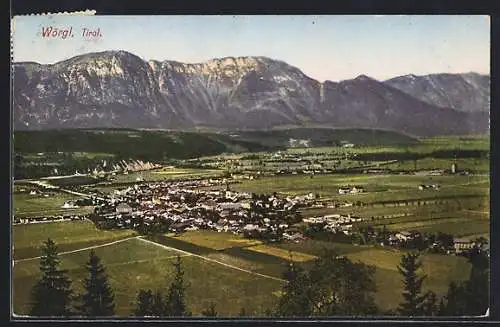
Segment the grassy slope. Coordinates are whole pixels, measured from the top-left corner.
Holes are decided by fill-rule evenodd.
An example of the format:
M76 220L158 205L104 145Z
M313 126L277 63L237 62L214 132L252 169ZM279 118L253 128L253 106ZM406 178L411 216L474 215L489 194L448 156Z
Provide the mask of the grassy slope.
M324 246L333 247L340 252L346 253L352 260L358 260L377 266L376 279L379 290L376 295L377 303L384 309L394 308L399 301L401 287L396 267L399 262L401 253L397 251L361 246L315 241L308 241L302 244L286 243L270 247L264 254L242 247L233 235L224 233L211 234L204 238L199 232L193 232L183 240L167 237L163 243L203 255L218 261L255 272L277 277L281 277L286 262L278 257L290 250L318 256ZM217 304L217 310L224 315L236 314L243 307L255 314L262 314L266 308L275 303L277 299L274 294L280 289L280 282L246 273L193 257L183 257L186 278L189 282L188 299L191 308L195 314L207 307L210 300ZM117 297L118 313L122 315L129 315L134 307L135 295L139 288L156 288L162 285L167 285L168 277L173 271L169 261L175 253L137 240L131 240L119 244L95 249L106 265ZM424 271L429 277L424 286L434 290L441 296L446 290L449 281L464 279L468 273L468 265L462 258L449 256L427 255L424 258ZM14 271L15 307L18 313L26 312L30 286L35 282L38 272L38 260L17 263ZM68 230L67 225L59 224L61 228L50 231L30 231L26 236L41 239L50 234L57 240L62 241L70 239L74 241L82 238L81 225ZM64 267L70 269L72 280L77 281L84 277L83 265L89 252L83 251L62 256ZM201 245L212 246L215 239L232 246L219 251ZM20 240L18 233L17 244L27 244L31 246L32 242L24 239ZM195 240L198 245L187 242ZM284 250L273 252L275 248Z
M392 249L379 248L368 246L358 246L347 244L338 244L320 241L309 240L304 243L299 244L289 243L285 243L278 246L287 249L299 249L304 252L314 255L320 255L325 248L333 249L339 253L345 254L353 261L359 261L376 267L375 278L378 290L375 296L376 301L379 306L384 309L395 309L400 301L400 295L403 287L400 274L397 270L397 265L399 264L402 252ZM442 296L446 293L449 282L468 279L470 266L464 258L452 256L431 254L427 254L423 256L423 269L421 272L428 276L422 288L432 290L438 294L438 296Z
M55 241L58 246L60 252L69 251L94 245L101 244L132 236L136 234L134 231L126 230L118 230L108 231L98 230L92 222L88 221L72 221L68 222L61 222L23 225L17 225L12 227L12 234L15 259L19 259L39 256L39 248L49 237Z
M280 289L280 282L253 275L192 257L183 257L182 261L185 272L185 279L189 284L187 291L187 303L195 315L208 307L210 301L217 303L217 311L224 315L236 315L243 306L251 314L261 314L276 300L271 293ZM171 261L176 253L136 240L132 240L109 247L99 248L95 251L102 259L107 268L107 272L116 295L117 315L130 315L135 307L135 296L140 288L151 288L155 290L159 288L166 289L173 272ZM38 261L17 263L14 270L14 303L17 313L26 312L29 290L37 278ZM81 280L85 273L82 268L88 257L88 251L62 256L63 267L69 269L72 280L79 286L77 281Z
M358 260L367 264L373 265L377 268L375 276L378 290L376 297L377 304L385 309L395 309L401 300L401 292L403 285L401 280L401 276L397 270L397 266L400 260L401 252L392 250L376 249L374 248L369 250L356 252L346 254L350 259L356 261ZM468 278L470 267L465 258L452 256L427 254L423 256L423 270L419 273L427 275L423 285L423 290L433 290L440 297L446 294L450 281L464 280Z

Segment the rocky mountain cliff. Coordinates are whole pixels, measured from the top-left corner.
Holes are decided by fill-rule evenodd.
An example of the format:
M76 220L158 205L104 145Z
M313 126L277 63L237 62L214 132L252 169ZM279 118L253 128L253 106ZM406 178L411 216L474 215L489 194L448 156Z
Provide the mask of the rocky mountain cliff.
M487 132L488 128L488 112L471 113L443 107L439 104L431 104L421 97L411 96L401 81L394 88L389 81L383 83L366 76L337 83L328 81L321 83L307 76L298 69L283 62L263 57L245 57L216 59L197 64L188 64L172 61L145 61L130 53L121 50L81 55L52 65L42 65L34 63L14 63L14 129L80 128L84 127L181 128L196 126L205 126L234 129L266 129L282 125L378 128L393 130L415 135L457 134Z
M469 112L488 112L490 107L490 76L476 73L466 73L464 74L434 74L422 76L408 75L393 78L384 82L387 85L391 86L427 103L435 106L452 108L460 111Z

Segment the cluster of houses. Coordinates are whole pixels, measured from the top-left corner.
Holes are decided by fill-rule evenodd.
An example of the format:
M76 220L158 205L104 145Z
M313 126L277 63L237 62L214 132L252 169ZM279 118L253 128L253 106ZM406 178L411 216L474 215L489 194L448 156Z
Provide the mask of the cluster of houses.
M38 196L49 197L53 194L49 191L50 192L45 192L39 189L32 189L28 190L25 188L20 188L18 192L21 193L28 194L32 196Z
M29 193L29 195L36 196L50 197L50 194L48 193L43 192L39 190L31 190Z
M314 194L282 198L275 195L258 195L241 192L234 192L228 189L224 190L206 190L211 186L218 185L225 182L218 180L202 180L200 181L162 182L139 185L115 192L107 202L98 206L92 219L99 226L103 228L131 228L144 231L158 230L180 233L188 230L207 229L224 232L242 233L249 238L268 238L272 241L288 237L283 235L291 223L297 222L298 217L297 209L303 206L310 206L314 201Z
M438 190L440 189L440 185L438 184L432 184L428 185L426 184L423 184L419 185L418 189L421 191L429 189Z
M108 164L107 160L101 160L96 167L91 167L87 168L86 173L82 173L77 169L74 174L74 176L81 176L88 175L96 177L102 177L109 173L112 175L116 175L118 173L128 174L130 172L135 172L144 171L161 168L161 165L149 162L144 162L141 160L131 160L127 161L123 160L117 163L112 164ZM57 168L54 168L53 175L59 175L59 172Z
M78 208L80 207L77 203L76 205L76 201L72 200L69 200L65 201L63 205L62 204L61 208L68 209Z
M310 225L320 224L323 225L323 229L326 231L333 232L333 233L340 232L344 233L346 235L350 235L352 228L354 223L362 221L362 219L358 217L352 216L350 214L346 215L336 214L327 215L318 217L303 218L302 221Z
M298 139L290 138L288 142L289 146L290 147L294 148L299 147L307 147L305 148L311 147L311 142L310 140L302 139Z
M163 167L161 165L149 162L144 162L141 160L131 160L127 163L124 159L118 163L114 164L113 167L114 172L124 172L122 173L134 172L150 170L159 168Z
M343 148L354 148L355 146L356 145L348 141L341 141L340 144Z
M360 186L353 186L351 187L347 186L343 186L338 189L338 193L341 194L355 194L364 192L364 188Z
M334 171L331 169L298 169L294 170L290 169L279 169L274 173L277 175L303 175L301 174L309 175L316 174L314 175L325 174L330 174Z
M24 218L16 217L14 216L13 220L13 224L15 225L20 224L32 224L37 223L56 222L69 221L86 220L91 216L88 214L84 215L58 215L52 216L30 217L22 217Z
M448 254L463 254L478 246L479 250L486 252L489 256L489 244L487 243L479 244L472 239L466 238L453 237L450 235L451 240L450 240L449 244L444 244L438 240L434 240L429 246L430 249L439 251ZM421 233L417 231L401 231L389 234L388 241L389 245L397 246L401 246L410 242L418 238L424 239L427 237Z
M479 244L472 240L463 238L454 238L454 245L455 253L464 253L470 250L475 247L479 247L481 251L485 252L488 257L490 256L490 245L487 241L484 243Z

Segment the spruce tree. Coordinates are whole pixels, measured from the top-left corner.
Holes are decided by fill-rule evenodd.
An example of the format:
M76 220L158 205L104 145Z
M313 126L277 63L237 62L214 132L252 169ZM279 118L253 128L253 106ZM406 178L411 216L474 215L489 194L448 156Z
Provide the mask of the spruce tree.
M302 269L290 260L288 267L284 274L284 278L288 282L283 286L282 295L279 302L277 311L279 316L310 316L312 313L312 305L309 292L310 292L310 286L307 274Z
M468 315L483 315L489 307L489 295L490 276L489 261L484 253L474 253L475 249L473 249L472 255L469 260L472 265L469 277L465 284L467 295L466 301L467 305L467 311L463 314Z
M215 317L219 315L215 309L215 304L212 302L211 302L208 308L202 311L202 315L209 317Z
M168 307L163 295L160 291L156 291L153 296L152 299L152 315L160 317L169 315Z
M96 255L93 249L90 252L89 259L86 266L89 275L83 280L84 292L81 296L82 304L77 307L81 315L95 317L110 316L114 316L114 294L110 286L104 265L101 262L100 258Z
M423 301L422 310L424 315L429 316L434 316L439 315L439 306L437 296L433 291L430 291L426 293L426 298L424 302Z
M245 308L242 307L238 315L241 317L246 317L247 315Z
M447 294L445 297L446 299L446 304L441 309L440 315L447 316L459 316L464 315L467 310L467 294L466 289L462 283L450 282Z
M138 293L137 298L137 305L135 311L135 316L143 317L146 316L152 316L153 314L153 294L151 290L150 289L146 290L141 289Z
M426 277L425 275L419 276L417 275L417 271L421 268L422 264L420 260L419 261L420 255L418 252L411 252L402 256L400 265L398 266L398 270L403 277L404 288L403 293L403 302L401 302L398 308L398 314L405 316L415 316L424 315L424 311L423 309L424 303L428 295L426 294L422 294L422 283Z
M472 266L468 281L458 283L454 282L450 283L446 297L446 304L442 310L444 316L463 316L484 315L489 306L489 263L484 253L476 252L474 248L469 255L469 260Z
M379 311L374 301L374 294L376 290L376 285L374 279L375 268L359 262L353 263L348 258L340 256L333 251L327 250L315 263L309 274L312 291L310 291L313 305L314 315L327 316L341 315L358 316L374 315Z
M41 249L40 269L42 276L33 287L32 292L32 305L30 314L33 316L67 316L71 314L70 306L72 293L71 286L71 281L67 275L67 271L59 268L60 264L56 244L49 238Z
M169 316L184 316L189 315L186 304L185 299L185 294L186 286L184 280L184 272L181 263L181 259L178 254L176 260L174 263L175 274L174 279L171 283L168 291L167 300L167 312Z
M442 316L446 314L446 305L444 299L445 298L441 298L441 299L439 303L437 314L437 315Z
M280 316L322 316L345 315L355 316L376 314L379 310L375 304L373 294L377 290L373 277L376 268L359 263L354 263L347 259L339 256L333 251L328 250L315 261L313 268L307 271L291 262L284 276L288 284L283 285L283 295L280 300L277 311Z

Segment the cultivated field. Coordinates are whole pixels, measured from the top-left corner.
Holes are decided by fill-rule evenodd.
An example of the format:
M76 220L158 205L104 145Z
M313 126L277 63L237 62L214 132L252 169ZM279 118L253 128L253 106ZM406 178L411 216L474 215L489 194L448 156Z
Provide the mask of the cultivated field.
M135 231L127 230L116 230L110 231L98 230L92 222L88 221L69 221L67 222L55 222L21 225L12 226L12 236L14 248L13 255L16 260L39 256L40 254L39 248L49 237L55 241L60 252L71 251L87 247L119 240L136 235Z
M284 250L280 248L264 245L253 246L248 248L248 250L266 254L278 257L287 260L298 262L304 262L316 259L316 256L315 256L300 252L287 250Z
M76 200L78 197L74 195L65 193L53 193L46 197L42 195L18 194L14 193L12 197L13 212L15 216L20 218L27 217L40 217L48 215L65 215L86 214L93 211L93 207L67 208L61 208L66 200Z
M326 207L316 208L308 208L301 210L303 217L318 216L337 213L357 215L365 220L359 226L366 226L371 225L381 227L385 224L389 230L414 230L432 232L443 232L461 236L481 234L487 234L489 230L489 176L433 176L395 175L387 176L386 175L324 175L311 178L307 176L283 176L263 177L257 180L248 180L231 187L238 191L261 193L271 193L275 192L286 195L304 195L310 192L320 195L319 201L344 203L349 202L354 204L350 207L330 208ZM339 195L337 189L345 185L364 185L366 193ZM440 190L426 190L422 191L417 188L421 184L436 184L440 185Z
M261 244L263 242L256 240L245 239L242 235L238 235L226 233L221 233L214 231L202 231L192 231L186 232L175 238L177 239L200 246L205 247L216 250L221 250L234 247L248 247Z

